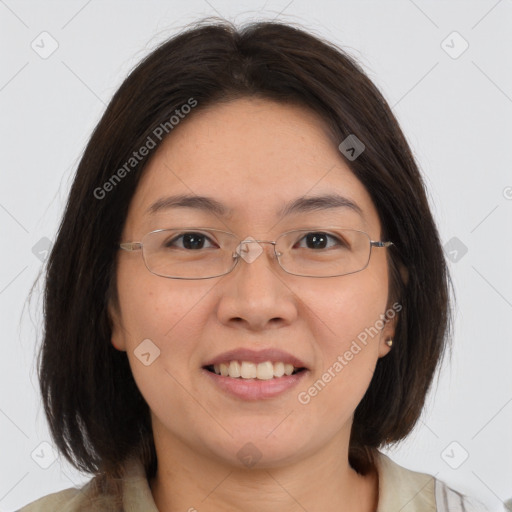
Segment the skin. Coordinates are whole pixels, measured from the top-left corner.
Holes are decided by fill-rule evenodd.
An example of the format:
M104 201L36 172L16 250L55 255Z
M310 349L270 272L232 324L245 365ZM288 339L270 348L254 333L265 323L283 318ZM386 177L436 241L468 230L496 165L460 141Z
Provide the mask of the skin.
M181 280L161 278L147 271L140 252L119 251L117 266L119 309L110 311L114 322L112 344L119 350L126 351L136 383L150 407L159 469L150 484L157 508L168 511L262 511L375 511L378 499L378 475L360 475L348 464L348 447L353 414L370 383L377 360L391 350L384 342L394 336L394 321L388 321L382 329L307 406L298 403L297 394L309 388L348 348L364 329L375 324L388 307L388 250L374 249L367 269L340 277L318 279L288 275L277 265L271 245L263 243L264 253L250 264L242 260L231 274L206 280ZM123 241L138 241L149 231L183 225L212 227L263 240L275 240L280 233L305 225L328 225L333 216L341 225L368 232L372 240L380 240L381 224L370 195L348 167L342 155L329 138L322 120L304 108L258 99L241 99L196 112L180 123L154 154L131 202L123 233ZM228 396L217 389L201 369L207 360L225 351L242 347L257 349L278 347L304 360L310 372L299 386L271 399L249 402ZM292 199L334 192L356 201L364 216L345 208L309 212L278 220L276 212ZM211 196L233 210L226 218L191 208L175 208L150 216L145 210L159 198L180 192ZM149 366L142 365L133 350L147 337L160 348L160 356ZM253 468L246 467L236 454L248 441L257 447L262 457Z

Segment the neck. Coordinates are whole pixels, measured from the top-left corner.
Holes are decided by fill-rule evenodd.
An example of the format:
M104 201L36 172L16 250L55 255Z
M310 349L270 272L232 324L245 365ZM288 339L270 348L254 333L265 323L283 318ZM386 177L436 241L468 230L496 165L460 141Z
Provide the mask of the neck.
M198 452L197 447L189 447L175 439L162 441L155 436L158 465L157 473L149 483L157 509L169 512L197 511L204 512L233 512L241 510L252 512L264 510L270 512L284 512L302 510L320 510L336 512L373 512L377 509L378 497L378 474L374 471L364 476L357 473L348 463L348 442L344 449L332 445L326 446L309 456L285 465L267 463L261 467L243 468Z

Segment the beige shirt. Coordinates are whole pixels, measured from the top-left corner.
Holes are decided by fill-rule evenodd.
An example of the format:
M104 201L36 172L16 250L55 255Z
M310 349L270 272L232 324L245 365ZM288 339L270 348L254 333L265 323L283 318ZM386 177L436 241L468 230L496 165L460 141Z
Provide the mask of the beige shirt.
M409 470L397 464L387 456L379 452L376 462L379 476L379 499L377 512L487 512L482 505L449 488L442 482L430 475ZM113 510L110 496L103 496L99 502L92 503L88 496L88 483L81 488L71 488L45 496L23 507L19 512L74 512L105 511ZM126 465L127 471L123 483L123 508L125 512L158 512L142 464L138 461L132 460Z

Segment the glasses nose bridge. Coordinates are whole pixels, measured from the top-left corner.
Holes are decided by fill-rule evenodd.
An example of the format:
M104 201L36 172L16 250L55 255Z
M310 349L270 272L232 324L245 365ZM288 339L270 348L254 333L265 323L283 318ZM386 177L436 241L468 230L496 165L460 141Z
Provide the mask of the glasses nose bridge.
M272 255L278 259L279 254L276 249L276 241L260 240L249 237L241 241L240 241L235 252L236 256L243 259L248 263L251 263L257 259L264 251L263 247L260 246L260 244L268 244L272 245Z

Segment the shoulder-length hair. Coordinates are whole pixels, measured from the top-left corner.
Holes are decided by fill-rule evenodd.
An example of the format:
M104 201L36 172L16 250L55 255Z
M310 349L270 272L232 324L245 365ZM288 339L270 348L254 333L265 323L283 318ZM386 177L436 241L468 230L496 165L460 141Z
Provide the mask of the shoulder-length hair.
M377 209L382 227L382 238L395 242L389 253L389 304L401 304L391 353L379 359L369 388L355 411L348 458L354 468L364 474L373 466L376 448L403 439L417 423L451 329L449 277L440 238L429 207L425 186L405 137L385 99L354 59L336 46L295 26L274 22L257 22L238 29L225 20L206 20L165 41L138 64L118 89L93 133L81 158L47 267L44 297L44 332L38 371L45 411L56 446L77 469L110 479L120 476L125 459L135 454L143 461L148 479L155 475L157 464L149 410L133 379L126 354L112 347L109 306L118 307L115 277L117 252L128 208L145 167L154 151L139 151L144 147L157 147L172 130L172 117L192 109L188 115L217 103L244 97L255 97L307 107L325 121L336 147L352 133L365 144L365 151L347 164L369 193Z

